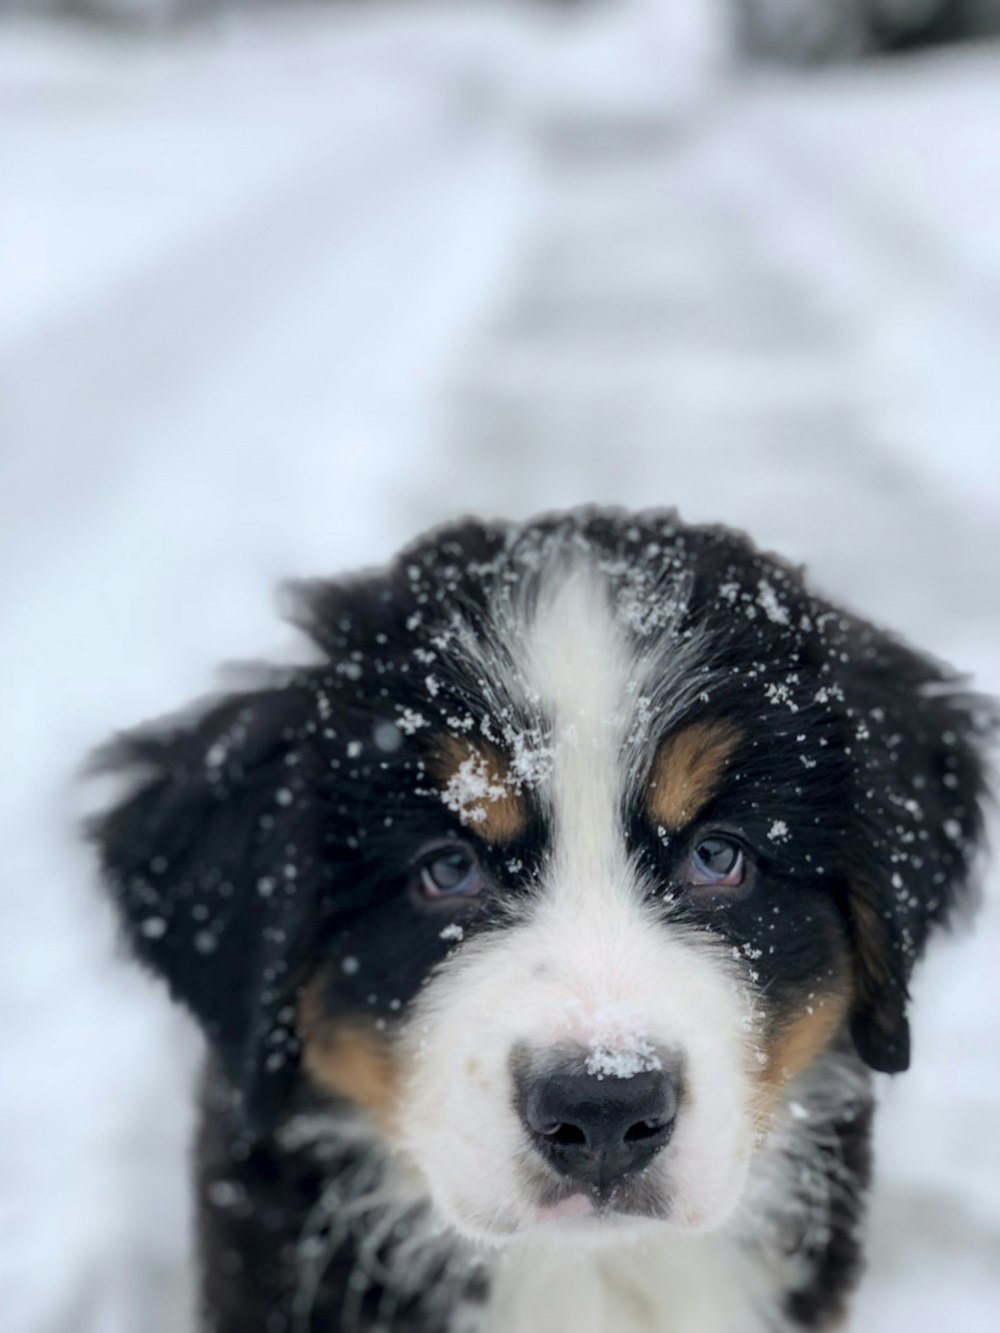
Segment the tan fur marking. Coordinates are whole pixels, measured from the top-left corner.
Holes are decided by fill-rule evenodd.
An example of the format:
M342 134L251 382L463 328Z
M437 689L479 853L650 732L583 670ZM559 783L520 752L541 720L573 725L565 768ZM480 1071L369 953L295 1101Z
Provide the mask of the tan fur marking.
M355 1019L337 1020L324 1016L321 1007L321 982L317 980L306 988L300 1001L298 1013L303 1065L318 1087L367 1110L384 1130L391 1133L396 1125L398 1088L400 1073L387 1041L377 1033L372 1025Z
M786 1084L807 1068L828 1046L842 1026L850 1005L850 988L846 978L832 989L809 1000L800 1013L777 1030L766 1047L767 1062L759 1068L758 1082L761 1093L760 1110L766 1118L772 1113Z
M776 1043L771 1047L770 1076L786 1083L807 1068L826 1048L842 1024L849 1004L849 998L846 992L816 997L803 1013L782 1030Z
M449 736L438 739L432 763L432 771L441 783L446 802L455 809L463 823L486 842L504 844L522 832L527 822L527 808L505 759L496 748L487 743ZM475 795L465 795L463 788L477 791Z
M666 738L660 745L653 765L649 788L647 807L651 821L671 831L678 831L692 821L716 790L726 766L740 739L740 733L729 721L721 720L712 722L697 722Z

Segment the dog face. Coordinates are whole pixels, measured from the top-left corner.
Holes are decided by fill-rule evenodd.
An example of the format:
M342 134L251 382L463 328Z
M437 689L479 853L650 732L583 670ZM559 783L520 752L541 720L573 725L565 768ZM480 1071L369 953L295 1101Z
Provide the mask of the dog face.
M495 1242L554 1219L573 1218L596 1230L641 1217L696 1231L721 1226L739 1202L753 1155L790 1083L833 1043L851 1040L869 1066L893 1073L907 1066L906 983L931 927L946 917L967 878L984 784L976 739L989 720L940 667L807 592L798 574L725 530L685 528L672 516L583 512L517 527L468 524L431 535L380 575L301 590L299 616L325 660L220 703L189 723L133 735L109 752L109 763L140 770L134 794L94 829L134 949L199 1017L260 1132L279 1118L298 1080L366 1123L458 1232Z

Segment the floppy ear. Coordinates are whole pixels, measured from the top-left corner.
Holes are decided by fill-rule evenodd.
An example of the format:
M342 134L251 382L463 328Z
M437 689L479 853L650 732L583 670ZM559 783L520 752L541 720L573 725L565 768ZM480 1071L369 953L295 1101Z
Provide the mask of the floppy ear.
M857 773L848 896L855 974L851 1033L861 1057L875 1070L896 1074L909 1067L910 1047L906 1009L910 975L933 927L946 920L971 897L969 879L982 836L986 780L983 753L988 735L995 729L996 714L987 700L963 691L960 681L945 668L866 625L851 638L843 684Z
M189 1008L206 1031L253 1125L265 1128L278 1109L298 1062L292 995L307 952L315 902L325 871L316 841L322 822L316 814L314 698L300 682L239 695L216 704L196 720L136 732L112 744L96 757L96 769L122 772L135 783L131 796L92 823L90 832L134 954L166 981L173 996Z

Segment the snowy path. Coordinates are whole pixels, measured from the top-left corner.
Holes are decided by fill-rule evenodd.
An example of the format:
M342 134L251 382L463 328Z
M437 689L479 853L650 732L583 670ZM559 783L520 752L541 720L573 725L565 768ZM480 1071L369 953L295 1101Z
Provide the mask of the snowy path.
M228 42L135 55L30 35L0 62L0 96L23 112L0 136L0 177L15 184L0 236L21 258L0 318L0 516L7 657L5 840L0 988L5 1064L22 1072L0 1089L0 1283L4 1333L177 1333L183 1288L184 1078L192 1037L143 980L110 964L110 924L85 896L86 871L70 834L70 775L80 753L111 728L160 711L204 688L217 661L289 650L267 593L275 578L375 562L424 524L470 509L516 514L582 501L678 505L687 518L730 521L809 566L824 587L977 672L983 685L1000 691L1000 401L993 390L1000 357L1000 140L1000 51L972 52L884 73L734 87L688 115L645 99L588 104L548 32L519 19L417 17L401 11L381 24L316 18L238 31ZM941 950L920 979L915 1070L886 1096L872 1274L853 1325L857 1333L993 1328L1000 1249L1000 1155L997 1150L1000 894L994 891L974 940Z

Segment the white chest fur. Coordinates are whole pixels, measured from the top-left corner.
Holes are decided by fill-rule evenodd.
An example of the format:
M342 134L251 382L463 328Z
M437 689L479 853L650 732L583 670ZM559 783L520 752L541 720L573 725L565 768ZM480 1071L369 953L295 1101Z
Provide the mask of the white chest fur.
M598 1249L584 1243L539 1244L537 1238L508 1252L496 1265L482 1333L765 1333L774 1327L776 1293L761 1265L724 1237L692 1238L655 1234L651 1229L647 1236Z

